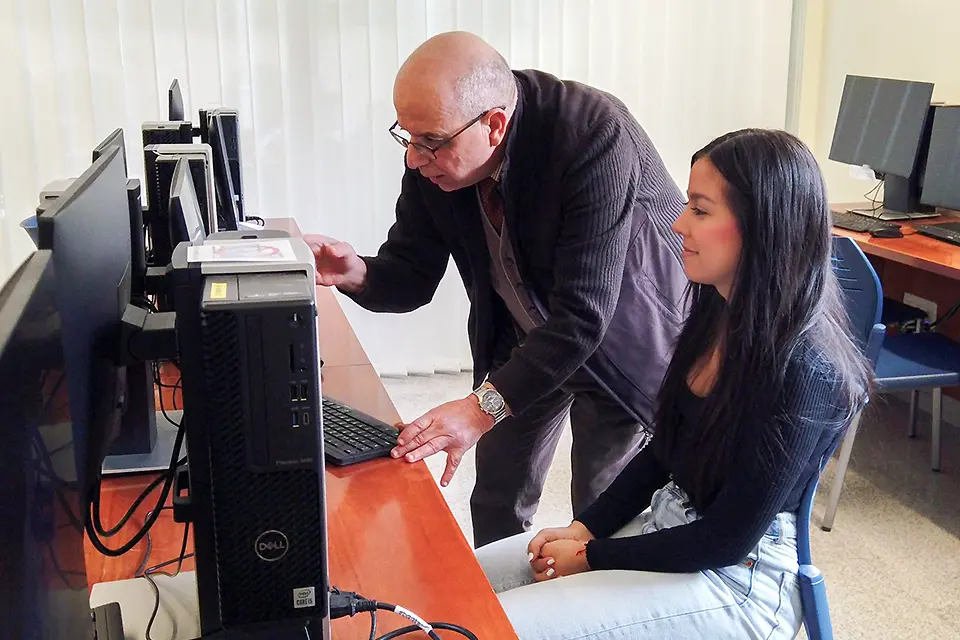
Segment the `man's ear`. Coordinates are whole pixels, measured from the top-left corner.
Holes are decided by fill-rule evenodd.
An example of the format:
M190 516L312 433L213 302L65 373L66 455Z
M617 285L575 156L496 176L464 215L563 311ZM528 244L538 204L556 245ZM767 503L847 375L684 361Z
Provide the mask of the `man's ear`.
M496 109L491 111L488 116L489 138L489 142L492 147L498 146L505 137L509 120L506 113L501 109Z

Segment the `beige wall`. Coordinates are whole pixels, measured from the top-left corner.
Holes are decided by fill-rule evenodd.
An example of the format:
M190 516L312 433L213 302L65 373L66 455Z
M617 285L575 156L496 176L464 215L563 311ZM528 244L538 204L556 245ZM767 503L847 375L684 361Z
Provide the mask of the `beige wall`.
M827 159L846 73L935 82L934 100L960 104L960 42L957 37L957 28L960 23L960 0L807 0L807 24L803 61L804 65L800 98L799 134L814 150L824 169L832 201L858 201L872 184L849 178L849 166Z

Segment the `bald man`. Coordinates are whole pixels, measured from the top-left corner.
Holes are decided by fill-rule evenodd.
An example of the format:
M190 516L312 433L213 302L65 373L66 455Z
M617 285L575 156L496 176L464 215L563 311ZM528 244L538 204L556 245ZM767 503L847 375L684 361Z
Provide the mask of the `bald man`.
M431 301L452 254L471 302L468 330L474 361L475 390L464 398L439 406L404 427L393 455L413 462L443 450L448 454L441 485L447 486L466 451L476 444L477 481L470 501L476 547L529 529L565 418L569 414L573 435L571 494L575 515L591 504L647 440L653 405L683 319L685 280L680 258L681 244L669 227L686 205L648 136L618 99L599 90L537 71L512 71L504 59L482 39L467 33L445 33L426 41L404 62L393 87L397 121L389 132L406 150L406 165L394 223L376 257L358 257L350 245L323 237L308 237L316 255L318 284L337 287L366 309L379 312L407 313Z

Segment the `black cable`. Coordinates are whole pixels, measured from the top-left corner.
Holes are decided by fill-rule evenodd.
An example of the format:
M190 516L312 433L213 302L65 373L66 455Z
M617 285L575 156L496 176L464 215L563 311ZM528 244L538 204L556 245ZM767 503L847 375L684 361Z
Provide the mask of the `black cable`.
M151 636L152 627L154 623L159 610L160 602L160 594L159 589L152 576L155 575L164 575L171 578L177 576L182 568L183 561L187 558L191 557L195 554L186 554L186 550L188 539L189 523L184 524L184 531L180 553L178 557L146 569L143 573L143 577L148 581L154 593L155 601L153 610L147 624L145 635L145 640L153 640ZM168 566L177 562L177 568L173 573L160 571L163 567Z
M931 323L929 328L932 332L938 325L948 320L954 316L960 309L960 302L957 302L944 314Z
M429 623L434 629L451 631L456 633L471 640L479 640L477 636L467 629L457 625L440 622L431 622ZM374 640L392 640L399 637L421 631L420 627L416 625L411 625L387 633ZM439 637L435 632L430 632L429 637L439 639Z
M419 631L425 632L431 640L441 640L433 629L433 624L427 623L408 610L398 611L399 606L389 603L377 601L375 602L376 609L394 612L402 616L417 622L417 624L397 630L388 633L376 640L384 640L384 638L393 638ZM396 633L404 629L408 629L403 633Z
M141 541L152 527L161 513L161 507L165 505L175 476L179 461L177 457L183 440L184 430L179 427L175 440L169 468L162 477L164 481L157 507L147 519L142 528L125 544L119 548L113 549L106 547L100 539L94 525L93 510L95 502L99 513L99 506L101 479L98 477L88 502L86 529L89 539L98 552L109 557L118 557L130 551Z
M118 534L131 518L142 503L161 483L165 481L167 476L164 474L160 474L149 484L132 504L124 515L115 526L108 529L103 528L100 510L100 502L99 497L93 502L93 516L95 529L98 535L104 537L112 537Z
M149 532L146 535L146 539L147 547L144 554L143 558L134 573L134 577L140 577L145 570L147 564L149 560L150 555L152 551L152 538Z
M375 640L387 640L419 631L425 633L433 640L441 640L433 629L450 630L472 640L479 640L472 632L465 628L453 624L441 622L427 622L414 613L400 606L366 598L354 592L342 592L334 586L329 593L329 608L331 620L366 612L371 614L371 630L370 639ZM384 610L393 612L417 623L388 633L379 638L375 638L376 626L376 610Z
M870 202L870 208L861 210L854 210L854 212L860 212L871 217L878 217L875 215L878 210L882 208L882 200L880 200L880 204L878 204L877 195L883 184L883 180L878 180L877 184L870 190L863 195L864 199Z

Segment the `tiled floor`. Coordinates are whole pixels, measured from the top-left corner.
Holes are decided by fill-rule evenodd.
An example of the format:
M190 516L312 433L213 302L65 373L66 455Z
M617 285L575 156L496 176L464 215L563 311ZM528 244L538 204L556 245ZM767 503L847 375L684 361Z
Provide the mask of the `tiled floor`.
M836 638L847 639L960 638L960 431L950 426L944 426L943 473L935 474L929 468L930 436L929 425L923 422L917 440L906 438L906 405L894 399L875 401L859 432L834 530L828 534L818 529L813 532L814 558L826 577ZM384 379L384 383L404 420L411 420L437 404L469 393L470 374ZM536 527L569 523L570 431L561 440L535 522ZM467 503L474 478L472 459L468 456L450 486L442 491L469 541L472 537ZM826 469L814 519L819 520L833 474L833 463ZM427 462L437 478L443 469L444 459L440 454Z

